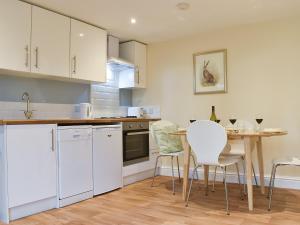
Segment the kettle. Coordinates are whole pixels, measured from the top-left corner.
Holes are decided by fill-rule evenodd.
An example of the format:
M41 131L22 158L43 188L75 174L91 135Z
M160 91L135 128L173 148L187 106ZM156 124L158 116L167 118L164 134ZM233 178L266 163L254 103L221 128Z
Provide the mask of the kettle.
M92 105L89 103L80 103L79 108L80 118L83 119L88 119L92 118Z

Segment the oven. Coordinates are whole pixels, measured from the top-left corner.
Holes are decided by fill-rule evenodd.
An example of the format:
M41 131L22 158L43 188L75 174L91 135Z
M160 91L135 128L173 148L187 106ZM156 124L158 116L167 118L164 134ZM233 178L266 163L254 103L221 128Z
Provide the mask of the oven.
M149 161L149 122L124 122L123 125L123 165L126 166L145 161Z

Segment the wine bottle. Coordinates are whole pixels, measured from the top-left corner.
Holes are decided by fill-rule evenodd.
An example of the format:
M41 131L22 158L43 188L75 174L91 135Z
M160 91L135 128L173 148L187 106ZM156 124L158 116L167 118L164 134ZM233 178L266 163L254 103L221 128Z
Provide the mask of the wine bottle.
M210 120L216 122L217 118L215 112L215 106L212 106L212 110L210 118Z

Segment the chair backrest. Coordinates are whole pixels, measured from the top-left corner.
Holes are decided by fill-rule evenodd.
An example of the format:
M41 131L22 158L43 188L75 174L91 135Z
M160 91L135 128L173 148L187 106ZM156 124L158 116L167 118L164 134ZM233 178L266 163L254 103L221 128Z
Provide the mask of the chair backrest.
M227 134L225 128L217 123L207 120L199 120L189 125L187 132L187 139L190 145L197 157L199 164L218 165L219 163L218 159L220 154L224 149L227 143Z
M161 153L167 153L165 154L182 151L183 149L181 141L179 136L174 135L170 135L169 133L174 132L178 130L178 126L175 124L171 122L163 120L155 122L150 126L150 130L151 134L155 141Z

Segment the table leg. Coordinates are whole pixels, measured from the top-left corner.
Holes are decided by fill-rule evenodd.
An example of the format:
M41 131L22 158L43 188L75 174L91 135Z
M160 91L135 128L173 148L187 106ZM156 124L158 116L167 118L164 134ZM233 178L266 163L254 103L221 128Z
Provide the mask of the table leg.
M209 166L208 165L204 165L204 180L205 190L205 194L208 195L208 187L209 173Z
M264 194L265 194L264 176L264 166L263 161L262 144L262 140L260 136L257 142L257 152L258 162L260 177L260 181L261 193Z
M246 177L248 196L248 203L249 211L253 211L253 195L252 176L252 169L251 144L251 138L249 137L244 137L245 158L246 170Z
M183 180L183 193L182 191L183 196L182 196L184 201L186 201L188 192L189 178L190 159L190 157L191 151L190 146L187 141L186 136L181 136L181 139L184 150L184 163Z

